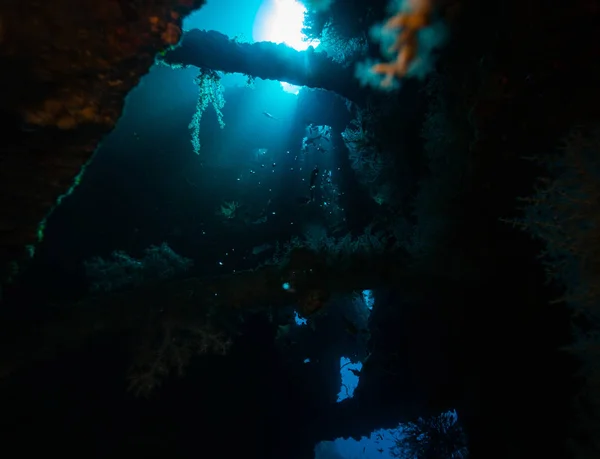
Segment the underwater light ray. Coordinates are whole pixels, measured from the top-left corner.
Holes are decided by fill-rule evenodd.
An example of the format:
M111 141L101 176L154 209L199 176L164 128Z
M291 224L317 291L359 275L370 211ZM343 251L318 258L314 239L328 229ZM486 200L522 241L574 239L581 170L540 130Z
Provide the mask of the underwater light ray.
M273 0L267 3L271 6L264 14L264 26L255 35L255 39L258 39L275 43L283 43L298 51L306 51L310 45L316 48L319 44L318 40L308 41L302 31L306 7L301 3L296 0ZM280 82L284 91L294 94L299 94L300 87L286 82Z

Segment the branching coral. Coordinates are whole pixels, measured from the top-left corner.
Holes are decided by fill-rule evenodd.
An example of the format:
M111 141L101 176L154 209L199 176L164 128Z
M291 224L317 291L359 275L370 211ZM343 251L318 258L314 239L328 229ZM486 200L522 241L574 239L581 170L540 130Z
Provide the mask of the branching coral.
M137 259L123 251L113 251L109 258L95 257L84 261L84 268L90 284L91 292L109 292L128 287L135 287L152 280L161 280L170 279L189 270L193 265L193 261L174 252L165 242L158 246L151 246L145 250L142 258Z
M195 154L199 154L201 146L200 139L200 124L204 112L210 103L213 107L217 116L217 119L221 129L225 127L222 111L225 103L224 94L224 89L221 82L220 77L217 72L207 69L200 69L198 75L195 80L199 88L198 100L197 101L196 111L188 127L192 132L192 138L191 140Z
M241 206L237 201L225 201L221 204L220 208L216 213L216 215L221 216L227 219L231 219L235 218L237 209Z
M400 78L406 75L410 65L415 59L418 53L418 32L429 24L432 7L431 0L408 0L406 6L389 19L384 26L384 29L396 31L397 35L395 42L388 50L391 53L396 53L396 58L394 62L376 64L372 69L376 74L385 74L385 79L382 84L385 86L390 86L394 77Z
M469 454L467 447L467 439L464 431L453 412L449 412L427 418L419 418L415 421L402 424L394 439L394 445L390 449L390 455L395 458L409 459L420 458L441 458L466 459Z
M355 235L348 233L340 237L334 237L329 235L326 228L319 226L310 226L301 237L294 237L287 243L282 246L277 246L273 259L269 264L288 264L290 254L299 249L307 249L313 253L323 255L327 263L338 266L348 264L350 259L356 256L382 254L387 248L387 234L377 231L371 225L364 228L362 233Z
M564 302L573 310L575 342L566 349L577 357L581 365L578 377L582 384L574 402L577 419L571 426L573 438L586 438L585 442L575 445L578 457L598 457L600 450L600 441L597 434L600 416L600 279L600 122L576 127L566 139L563 148L558 154L541 157L529 158L544 165L549 175L541 180L533 197L522 198L524 217L505 221L528 232L546 244L541 258L546 267L549 280L562 286L565 294L555 302Z
M370 147L370 137L364 125L361 121L361 116L359 111L356 119L352 120L345 130L341 134L345 144L350 149L365 149Z
M402 78L409 74L423 76L428 72L428 64L431 58L433 50L445 40L445 30L441 22L432 23L433 0L392 0L390 7L393 11L392 15L384 24L375 26L371 32L373 39L381 44L384 55L389 56L390 62L370 63L363 63L357 66L356 75L364 84L370 84L382 89L394 89L397 85L397 80Z
M600 162L599 158L600 146L600 125L580 126L573 130L567 138L561 153L541 158L530 158L546 166L549 176L541 179L534 195L520 200L525 203L523 208L524 214L523 218L508 221L514 225L528 231L547 245L542 257L551 280L561 282L566 288L565 301L577 311L592 321L600 324Z
M182 376L194 355L212 354L225 355L232 345L232 341L223 333L213 328L208 324L190 323L186 321L180 321L164 320L163 322L152 327L146 335L146 339L140 345L135 361L129 372L129 389L137 396L147 396L167 378L174 370L178 376Z
M376 138L369 127L371 114L358 109L356 117L346 128L342 133L342 138L349 152L349 159L352 167L357 173L360 181L367 184L376 182L379 178L386 167L390 165L391 161L377 146Z
M384 170L390 163L389 158L386 158L384 154L371 150L350 150L349 158L353 169L359 174L360 181L367 183L374 183L380 178Z
M347 39L338 33L331 23L325 25L321 36L319 49L322 49L334 62L339 63L347 67L366 55L368 51L368 42L366 36L359 36Z

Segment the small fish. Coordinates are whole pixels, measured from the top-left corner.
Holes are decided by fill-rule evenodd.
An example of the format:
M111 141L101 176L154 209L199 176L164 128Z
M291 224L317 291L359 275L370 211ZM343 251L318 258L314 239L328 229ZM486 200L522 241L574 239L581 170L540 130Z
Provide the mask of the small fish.
M256 225L262 224L267 222L268 218L267 216L262 216L251 222L251 224Z
M276 120L278 120L280 119L275 117L269 113L265 111L264 110L263 115L264 115L268 118Z
M270 244L266 243L259 246L254 247L252 250L252 255L257 255L273 248L274 247Z

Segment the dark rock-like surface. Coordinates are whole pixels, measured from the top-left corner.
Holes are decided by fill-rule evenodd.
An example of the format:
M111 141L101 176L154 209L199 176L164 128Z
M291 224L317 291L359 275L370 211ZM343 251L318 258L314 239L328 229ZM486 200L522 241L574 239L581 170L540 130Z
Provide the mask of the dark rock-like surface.
M91 157L101 139L112 130L121 113L125 97L152 65L158 52L177 42L181 34L180 25L182 17L203 4L205 0L161 0L133 1L117 0L98 2L87 0L59 0L48 2L29 0L6 0L0 6L0 98L0 121L3 127L3 137L0 143L0 278L4 284L14 278L32 252L34 245L43 235L43 221L61 196L69 192L76 178Z
M264 79L282 81L295 85L329 90L337 93L348 99L356 101L365 97L358 81L354 76L353 68L336 63L324 53L315 51L311 46L305 51L297 51L284 44L277 44L269 42L245 43L239 42L219 32L194 29L184 34L180 46L168 51L163 58L164 62L173 65L193 66L232 73L241 73Z

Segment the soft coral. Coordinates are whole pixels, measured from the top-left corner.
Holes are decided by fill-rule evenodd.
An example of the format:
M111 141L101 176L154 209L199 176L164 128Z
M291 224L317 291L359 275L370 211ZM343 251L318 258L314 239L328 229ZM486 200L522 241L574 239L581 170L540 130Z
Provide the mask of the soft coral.
M375 64L372 68L372 72L386 76L381 86L388 87L392 84L394 77L400 78L406 75L412 62L416 59L418 52L419 45L418 40L418 32L429 25L433 7L432 0L407 0L405 6L387 21L383 28L387 30L398 30L398 35L396 41L388 51L392 53L396 53L396 58L393 62Z

